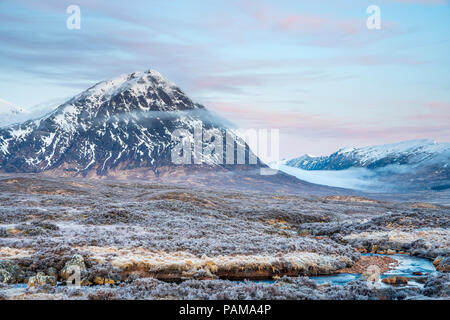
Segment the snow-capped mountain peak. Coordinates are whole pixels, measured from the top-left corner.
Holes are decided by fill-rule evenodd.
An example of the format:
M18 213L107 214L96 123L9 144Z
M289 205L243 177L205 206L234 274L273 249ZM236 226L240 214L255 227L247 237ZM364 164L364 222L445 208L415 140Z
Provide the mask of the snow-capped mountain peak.
M193 134L193 129L200 126L205 130L215 129L224 130L223 126L201 105L193 102L181 89L154 70L143 72L135 72L100 82L63 103L53 112L42 118L11 126L0 130L0 171L37 172L51 170L86 173L93 170L99 175L105 174L108 170L120 168L134 169L146 167L156 170L157 167L174 165L171 161L172 132L177 129L186 129ZM218 154L205 158L206 163L215 163Z
M174 84L168 80L158 72L153 70L149 70L145 72L136 72L121 75L113 79L106 81L102 81L76 96L66 104L72 104L79 100L88 101L91 108L96 109L104 102L116 98L115 104L121 107L120 111L148 111L156 109L160 111L169 111L202 108L202 106L195 104ZM131 101L128 105L123 97L139 97L140 101Z

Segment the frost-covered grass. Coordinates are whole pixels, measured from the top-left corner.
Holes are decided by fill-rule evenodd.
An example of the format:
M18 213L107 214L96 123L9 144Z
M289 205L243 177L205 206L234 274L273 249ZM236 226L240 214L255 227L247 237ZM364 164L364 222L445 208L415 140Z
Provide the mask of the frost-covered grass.
M377 207L384 208L385 213L381 212L377 214L363 214L355 213L347 209L333 221L325 223L304 223L301 227L315 235L329 237L340 243L347 243L356 248L371 251L381 251L394 250L433 259L441 255L446 256L450 254L450 209L444 206L406 205L398 205L378 203ZM372 206L367 204L368 208Z
M46 285L38 287L18 288L7 286L0 288L0 298L7 299L60 299L103 300L135 299L144 300L176 299L227 300L259 300L263 299L318 300L324 299L331 300L404 299L448 299L450 295L449 285L450 281L449 274L439 274L428 276L423 288L413 287L383 287L375 289L368 287L367 282L363 280L352 281L342 286L336 285L319 285L307 277L289 278L284 277L272 283L256 282L241 282L222 280L189 280L179 283L169 283L150 278L136 280L130 283L123 283L117 286L102 286L88 287L79 289L66 287L53 287Z
M126 297L151 298L237 298L249 290L254 291L249 298L352 298L369 297L371 293L361 293L357 283L344 289L300 289L298 284L251 284L245 284L219 280L208 282L194 279L231 278L233 274L242 277L328 274L351 265L361 257L355 248L371 249L375 246L381 250L393 249L432 258L438 255L448 255L450 220L448 206L413 206L409 204L299 196L277 193L270 194L221 191L137 182L120 182L46 178L20 175L13 177L0 177L0 259L12 261L21 268L23 280L33 276L38 272L60 271L75 254L82 254L87 268L81 276L91 283L96 276L122 282L118 288L83 288L81 296L85 298L122 298ZM168 284L154 279L137 282L136 286L151 286L156 291L145 296L134 285L125 282L141 277L156 277L165 273L181 279L193 279L179 284ZM76 298L77 294L53 287L46 295L62 298Z
M127 248L120 249L108 247L83 247L79 250L88 253L90 260L100 263L107 263L128 272L135 270L141 271L145 270L144 274L156 276L161 272L179 274L181 278L200 272L211 277L218 275L222 276L228 275L231 279L232 275L246 273L249 277L261 275L275 275L285 272L297 274L328 274L334 270L353 264L352 260L344 256L319 254L311 252L298 252L298 251L275 255L271 254L247 255L229 255L209 256L203 255L199 257L184 251L166 252L162 251L154 252L141 248Z

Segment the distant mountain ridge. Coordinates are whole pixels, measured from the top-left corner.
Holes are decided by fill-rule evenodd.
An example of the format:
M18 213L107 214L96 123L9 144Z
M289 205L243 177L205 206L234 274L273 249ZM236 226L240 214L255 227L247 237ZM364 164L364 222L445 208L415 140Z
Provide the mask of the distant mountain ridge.
M37 119L42 117L54 110L63 102L62 99L56 99L38 104L28 108L23 108L11 103L4 100L0 99L0 128L17 124L33 119Z
M371 179L384 183L383 189L405 189L418 190L427 189L440 190L450 188L450 143L440 143L427 139L421 139L397 143L359 148L343 148L328 156L315 157L307 155L283 161L283 165L309 171L322 170L337 171L358 168L367 169Z
M4 100L0 99L0 127L8 125L17 122L23 121L26 110L22 108Z
M343 148L328 156L315 157L307 155L289 160L285 164L306 170L341 170L353 167L361 167L371 169L383 167L390 165L441 165L446 168L449 164L450 154L450 143L439 143L435 141L427 139L420 139L391 144L374 146L359 148Z

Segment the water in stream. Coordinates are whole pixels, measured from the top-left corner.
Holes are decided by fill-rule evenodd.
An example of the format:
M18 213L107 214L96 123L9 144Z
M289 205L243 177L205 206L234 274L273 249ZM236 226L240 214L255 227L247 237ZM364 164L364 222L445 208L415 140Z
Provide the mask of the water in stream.
M422 286L420 279L426 277L428 274L436 272L435 268L431 260L424 258L401 254L394 255L388 256L398 261L399 265L392 270L389 271L380 275L380 285L385 286L381 281L384 278L391 276L400 276L417 279L418 281L410 280L408 284L415 286ZM335 285L343 285L348 282L355 280L361 277L361 274L333 274L335 275L316 276L312 276L309 278L320 284L329 283ZM372 256L374 255L383 256L385 255L373 254L362 254L366 256ZM423 276L414 275L413 272L421 272Z

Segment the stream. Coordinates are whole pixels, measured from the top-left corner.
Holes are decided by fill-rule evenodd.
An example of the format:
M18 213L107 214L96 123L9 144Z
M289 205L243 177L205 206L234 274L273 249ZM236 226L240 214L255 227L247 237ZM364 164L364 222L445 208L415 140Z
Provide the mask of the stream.
M392 276L401 276L410 278L408 284L409 285L422 287L423 285L420 280L426 278L431 273L437 272L431 260L414 256L401 254L397 254L388 256L398 261L399 265L392 270L385 273L381 274L378 281L381 286L389 286L381 282L382 279ZM330 283L334 285L343 285L350 281L356 280L361 277L361 274L350 274L342 273L344 274L339 274L319 276L311 276L309 278L315 281L319 284ZM387 255L375 254L361 254L364 256L385 256ZM424 275L414 275L413 272L420 272Z
M385 287L390 286L380 281L384 278L391 276L400 276L409 278L407 286L423 287L423 284L428 275L436 272L435 268L431 260L424 258L402 254L388 255L400 263L395 268L379 276L378 283L380 287ZM339 274L316 276L309 276L309 278L319 284L343 285L351 281L359 279L362 274L355 274L344 273ZM26 284L16 284L7 292L11 295L21 294L26 290L27 286ZM274 283L274 280L250 280L256 282ZM362 256L387 256L380 254L362 254ZM422 275L413 274L418 272L422 273Z

